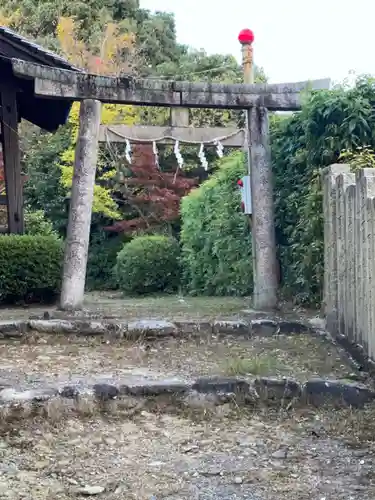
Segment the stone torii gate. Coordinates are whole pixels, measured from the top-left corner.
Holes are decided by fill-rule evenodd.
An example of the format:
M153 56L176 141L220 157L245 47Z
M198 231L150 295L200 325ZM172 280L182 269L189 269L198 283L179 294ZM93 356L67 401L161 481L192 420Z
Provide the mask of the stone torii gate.
M307 90L316 90L327 88L327 80L285 84L241 84L195 83L176 81L162 81L151 79L137 79L130 77L107 77L90 74L81 74L67 70L52 68L16 59L12 61L13 71L18 77L34 78L34 95L50 99L65 99L71 101L81 101L79 134L77 142L67 240L65 254L63 282L60 307L66 310L80 309L83 302L93 194L99 135L101 103L110 103L179 108L249 109L249 145L251 156L253 195L253 227L256 245L256 295L253 303L258 309L275 307L277 299L276 252L274 225L273 194L270 171L271 167L269 143L268 111L298 111L301 106L300 92Z

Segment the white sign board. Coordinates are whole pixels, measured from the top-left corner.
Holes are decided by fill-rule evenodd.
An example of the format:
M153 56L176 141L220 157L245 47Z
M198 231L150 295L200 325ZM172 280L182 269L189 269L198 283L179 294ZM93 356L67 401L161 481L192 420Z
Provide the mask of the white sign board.
M242 183L239 183L240 190L241 194L241 199L243 212L247 215L251 215L252 213L251 187L250 180L250 175L249 177L248 175L241 178Z

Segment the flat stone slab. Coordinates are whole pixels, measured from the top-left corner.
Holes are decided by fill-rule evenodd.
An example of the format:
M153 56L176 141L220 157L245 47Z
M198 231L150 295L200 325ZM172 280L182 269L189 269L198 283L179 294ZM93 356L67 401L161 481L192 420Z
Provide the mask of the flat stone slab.
M143 320L133 321L127 324L127 333L131 338L134 334L137 335L156 335L157 337L164 336L173 335L178 333L178 327L173 323L168 321L158 320L149 320L145 319Z
M320 406L326 403L332 403L339 406L345 406L362 407L366 404L373 401L375 397L375 392L364 385L336 380L329 380L316 379L307 381L304 385L304 394L308 402L316 406Z
M4 338L19 337L23 335L26 332L27 328L27 323L22 321L0 321L0 338Z
M269 377L262 377L255 379L254 384L255 389L261 399L270 401L273 400L278 401L296 399L300 398L303 390L303 386L294 380L286 379L281 379Z

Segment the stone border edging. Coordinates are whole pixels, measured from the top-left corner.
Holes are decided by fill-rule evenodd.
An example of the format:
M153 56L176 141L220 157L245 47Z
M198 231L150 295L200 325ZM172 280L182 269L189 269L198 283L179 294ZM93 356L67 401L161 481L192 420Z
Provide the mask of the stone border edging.
M271 405L288 403L288 407L297 404L308 404L318 407L328 403L338 407L346 407L361 408L375 400L375 392L363 385L339 380L311 379L303 384L291 379L280 379L269 377L260 377L250 381L239 377L218 377L202 377L190 382L151 381L140 385L97 383L89 387L80 387L73 385L67 385L60 388L46 387L41 389L17 390L12 387L1 387L0 392L0 405L16 408L23 404L41 404L58 399L62 402L68 400L79 401L90 396L95 403L100 404L114 400L128 397L143 398L166 396L175 397L189 405L194 405L197 401L204 405L205 401L217 405L223 404L235 400L237 404L246 405L256 405L260 403Z
M142 320L126 321L110 319L106 320L67 318L65 319L30 319L26 321L0 321L0 338L22 337L29 332L36 332L50 334L72 334L86 336L108 335L117 338L126 338L135 339L140 338L151 339L184 334L198 334L204 332L215 334L225 334L253 336L266 336L314 333L323 334L312 326L301 322L272 319L239 320L191 321Z
M333 340L344 349L347 354L351 359L356 369L360 372L368 374L369 377L375 377L375 362L367 354L363 346L360 345L349 340L344 334L332 334Z

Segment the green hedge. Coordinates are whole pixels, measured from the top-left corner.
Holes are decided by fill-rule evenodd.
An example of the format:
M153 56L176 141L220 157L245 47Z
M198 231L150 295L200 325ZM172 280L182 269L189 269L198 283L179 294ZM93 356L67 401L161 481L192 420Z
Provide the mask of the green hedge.
M181 208L182 222L181 241L182 247L183 279L184 285L189 293L193 294L218 295L250 295L253 287L252 270L251 233L249 229L248 218L241 212L241 201L237 181L246 173L243 153L237 153L224 159L219 167L218 171L200 186L183 199Z
M340 160L341 154L345 149L356 153L358 147L368 146L375 149L375 79L362 77L358 79L355 86L349 89L337 87L333 90L314 93L305 101L301 112L287 118L274 120L271 127L271 140L275 186L275 208L277 237L281 259L284 290L296 302L314 305L321 305L324 264L322 188L320 182L321 169Z
M63 257L62 243L55 236L5 235L0 237L0 302L9 303L20 301L30 302L39 300L51 302L60 291L61 279L61 269Z
M180 282L180 267L179 263L180 253L179 243L173 238L160 235L153 235L151 236L142 236L136 237L130 242L125 245L118 255L115 271L119 287L125 294L144 294L164 291L169 292L176 290Z

